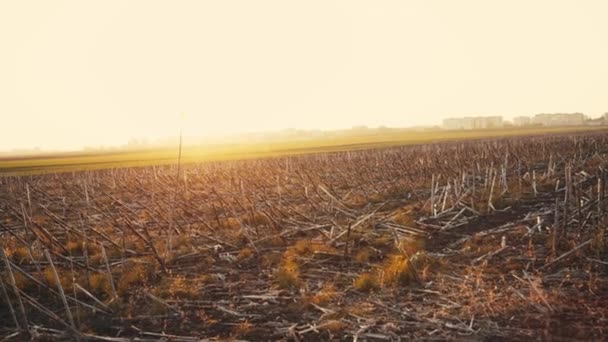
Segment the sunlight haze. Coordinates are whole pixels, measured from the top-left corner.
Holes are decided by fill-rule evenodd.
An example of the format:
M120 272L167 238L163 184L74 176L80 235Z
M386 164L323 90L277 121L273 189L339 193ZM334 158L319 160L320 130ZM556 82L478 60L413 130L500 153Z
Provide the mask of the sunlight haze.
M61 1L0 1L0 6L0 151L18 148L77 149L87 146L123 145L133 138L153 140L177 135L181 125L186 136L200 137L291 128L312 129L339 129L358 125L399 127L439 124L442 117L472 115L502 115L506 118L543 112L583 112L594 117L608 111L608 1L327 1L151 1L147 0Z

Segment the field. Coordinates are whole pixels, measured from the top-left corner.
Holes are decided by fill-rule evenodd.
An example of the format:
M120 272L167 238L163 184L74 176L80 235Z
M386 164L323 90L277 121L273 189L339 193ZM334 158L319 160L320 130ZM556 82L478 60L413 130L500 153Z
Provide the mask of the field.
M185 146L182 155L182 161L186 163L196 163L206 161L235 160L251 159L317 153L360 150L365 149L420 144L444 141L455 141L498 137L519 136L573 132L605 131L606 127L571 126L573 127L545 127L511 128L465 131L461 130L457 131L429 130L423 131L401 130L396 129L385 131L375 130L320 136L315 138L285 141L222 144L218 143L199 146ZM142 149L128 149L112 151L97 151L57 153L23 156L0 156L0 174L11 175L36 174L42 173L104 169L116 167L128 167L175 164L179 148L175 147L157 147Z
M175 160L169 155L118 160L103 155L4 160L0 180L0 339L130 341L134 339L184 341L213 340L281 340L304 341L333 340L377 341L404 340L469 340L606 339L608 322L608 227L606 194L608 133L600 130L588 132L521 131L509 133L483 132L471 137L455 131L441 136L444 141L432 143L422 136L370 138L357 141L332 141L320 146L269 146L266 152L238 151L221 161L223 154L185 152L186 165L148 165ZM60 170L73 172L29 174Z

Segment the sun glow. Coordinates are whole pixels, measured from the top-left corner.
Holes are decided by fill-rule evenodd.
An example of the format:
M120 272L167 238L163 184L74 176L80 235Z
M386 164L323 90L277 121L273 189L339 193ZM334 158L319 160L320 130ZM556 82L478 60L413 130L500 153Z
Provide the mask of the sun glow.
M386 1L380 2L346 1L216 1L55 1L36 1L36 11L31 2L7 1L0 3L0 75L0 150L16 148L74 149L86 146L121 145L133 138L153 140L177 135L182 124L185 136L205 137L251 131L281 130L286 128L329 129L366 125L406 126L436 124L444 116L474 114L526 115L538 112L582 112L595 115L606 111L608 60L607 2L516 1L500 4L477 1ZM179 115L184 111L188 116L180 123Z

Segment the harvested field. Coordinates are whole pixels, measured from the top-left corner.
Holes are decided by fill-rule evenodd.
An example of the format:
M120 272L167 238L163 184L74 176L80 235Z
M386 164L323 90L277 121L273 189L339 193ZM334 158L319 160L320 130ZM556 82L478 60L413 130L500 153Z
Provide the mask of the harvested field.
M0 286L0 338L23 340L73 339L109 341L154 340L191 341L206 339L319 341L324 340L384 341L395 340L606 339L608 322L608 228L606 192L608 133L594 132L490 139L238 161L223 161L175 166L153 166L0 178Z

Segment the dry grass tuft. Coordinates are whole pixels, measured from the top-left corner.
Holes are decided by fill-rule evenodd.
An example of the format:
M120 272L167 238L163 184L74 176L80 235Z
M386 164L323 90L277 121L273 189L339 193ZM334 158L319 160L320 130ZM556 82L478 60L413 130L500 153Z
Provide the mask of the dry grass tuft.
M324 330L326 330L332 333L339 333L346 329L348 326L346 323L340 320L329 320L319 325L318 327Z
M282 265L275 274L275 279L279 287L283 289L292 289L300 286L300 275L298 263L298 257L308 257L312 256L316 253L333 253L337 252L334 248L318 242L314 242L310 240L299 240L291 247L287 249L283 255ZM267 260L263 257L262 262L263 264L271 260Z
M90 291L94 294L98 296L107 295L111 295L111 287L109 275L102 273L95 273L97 274L92 274L89 278L90 287Z
M415 216L410 212L412 211L399 211L391 217L391 220L396 223L400 225L408 226L412 227L415 223Z
M20 272L15 271L14 273L13 271L13 276L15 281L15 285L20 289L25 291L26 290L32 287L35 283ZM10 282L8 272L5 271L5 272L2 276L4 282L7 287Z
M134 251L141 254L145 253L147 246L147 244L140 239L128 239L130 240L126 240L124 245L125 249L129 250Z
M308 257L313 255L316 253L336 253L336 249L323 243L318 242L314 242L310 240L299 240L286 253L291 253L297 256L304 257L304 256Z
M422 239L404 239L399 242L399 250L404 252L406 255L411 256L415 254L420 251L424 250L425 241Z
M391 235L381 235L369 240L370 245L377 248L381 248L389 246L394 243L394 237Z
M83 251L83 244L82 242L72 241L68 241L65 245L65 247L68 251L70 255L81 255Z
M323 305L328 303L335 299L339 296L339 294L333 284L327 284L311 298L311 302L318 305Z
M280 289L291 289L299 287L300 283L300 277L298 269L290 267L283 266L277 271L275 275L275 279Z
M132 288L145 285L154 273L155 269L154 270L155 263L151 264L144 264L141 262L129 261L124 264L123 271L118 281L117 290L121 295L125 293Z
M382 284L386 286L406 285L412 282L415 278L414 271L410 266L408 258L402 255L391 255L388 259L381 270L382 278Z
M63 271L63 272L59 269L57 269L59 280L61 285L64 290L70 289L73 285L73 280L71 276L71 271ZM43 272L44 282L50 287L57 290L58 289L56 280L54 274L53 269L48 265Z
M202 275L198 275L194 280L193 278L192 282L200 284L209 284L214 283L218 280L217 277L211 275L207 275L206 274Z
M352 208L360 208L365 206L369 201L365 195L361 192L356 192L352 191L354 192L349 192L343 199L344 204Z
M483 255L496 249L496 244L487 243L489 242L484 240L480 235L476 234L471 238L465 242L464 247L465 248L479 255Z
M236 230L237 229L239 229L240 231L241 225L240 221L236 218L232 217L227 217L229 218L224 219L222 223L224 227L224 228Z
M379 203L385 201L390 196L388 193L384 192L374 192L368 195L369 202L375 203Z
M170 277L164 278L156 284L152 291L153 294L161 298L184 299L194 300L200 298L199 285L213 283L215 280L213 276L209 275L202 275L198 276L194 279L189 279L182 275L177 275L174 277Z
M279 252L274 252L270 252L261 254L260 261L260 265L264 268L276 268L281 262L283 258L283 254Z
M180 234L175 240L172 247L174 256L178 256L185 255L192 252L192 239L189 235L185 234Z
M233 329L233 334L236 336L243 336L248 334L252 332L253 328L253 325L247 320L246 320L236 325Z
M371 250L368 248L364 247L359 250L355 256L355 261L356 261L360 263L368 263L371 257Z
M278 270L275 275L275 279L279 288L284 289L291 289L299 287L300 283L300 276L299 267L297 263L297 258L294 250L287 250L284 254L284 258L282 266Z
M280 236L273 236L273 237L266 239L263 241L263 245L267 247L281 247L286 245L286 241Z
M295 243L295 244L291 249L296 255L303 256L308 255L313 253L312 242L309 240L300 240Z
M80 256L84 255L85 245L82 241L68 240L64 246L68 251L70 255L75 256ZM89 257L99 254L101 251L98 245L94 243L86 243L86 250Z
M10 247L6 249L6 251L7 257L11 258L14 261L18 263L25 261L30 259L29 255L28 250L26 247L20 246L18 247Z
M254 255L254 251L252 248L246 247L240 250L237 256L237 259L242 261L250 258Z
M246 215L242 218L242 222L249 226L253 227L265 225L269 226L272 222L271 221L266 215L256 212L256 213Z
M361 302L356 302L351 304L346 310L348 313L354 315L366 318L371 317L375 314L376 308L374 304L369 302L363 301Z
M199 297L198 291L196 290L196 286L192 282L187 280L183 275L179 275L172 279L168 291L169 295L174 298L189 299L195 299Z
M379 288L379 286L378 282L376 278L373 274L369 273L363 273L355 280L353 285L355 289L364 292L369 292L371 291Z

